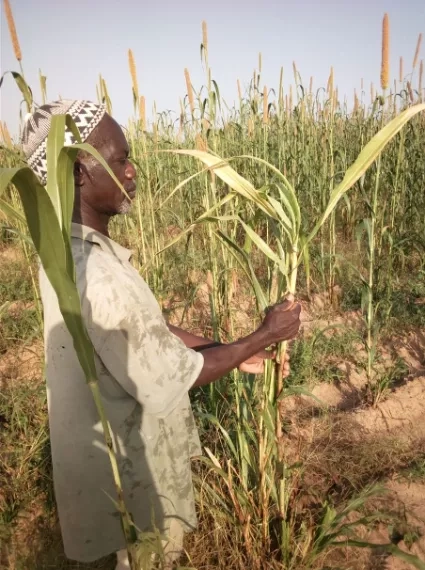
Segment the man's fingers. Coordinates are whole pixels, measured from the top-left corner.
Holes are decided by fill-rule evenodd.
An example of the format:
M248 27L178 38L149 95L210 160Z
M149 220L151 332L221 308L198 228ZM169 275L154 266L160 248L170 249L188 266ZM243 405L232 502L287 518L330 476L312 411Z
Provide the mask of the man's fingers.
M259 360L255 362L249 362L247 361L243 363L238 367L240 371L252 374L259 374L264 372L264 365L263 360Z
M247 360L247 362L253 361L256 359L262 359L260 360L268 359L272 359L276 356L276 352L271 350L262 350L255 354L254 356Z
M257 374L264 372L264 360L276 359L277 353L275 350L263 350L248 359L243 363L239 367L240 370L245 372ZM284 360L282 368L282 373L284 377L288 376L289 372L289 366L290 356L287 350L284 355Z

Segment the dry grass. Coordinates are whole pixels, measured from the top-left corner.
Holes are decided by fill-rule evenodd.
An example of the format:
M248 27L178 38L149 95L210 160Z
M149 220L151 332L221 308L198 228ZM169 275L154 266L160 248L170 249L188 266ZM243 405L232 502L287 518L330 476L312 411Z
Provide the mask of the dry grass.
M288 450L288 458L289 462L302 461L304 468L303 478L305 491L322 496L330 496L337 502L348 498L368 485L391 477L404 467L411 464L420 453L425 454L425 440L401 441L396 436L376 436L367 432L350 414L337 413L318 418L293 420L297 425L295 440Z
M317 524L325 499L339 508L366 487L375 483L385 483L417 460L419 450L425 455L425 439L408 443L399 441L394 437L375 437L365 433L359 425L344 413L312 418L296 418L292 421L298 426L286 439L286 464L300 464L299 476L291 483L296 485L292 500L297 513L297 520ZM243 570L251 567L253 556L247 554L247 545L241 549L243 526L236 517L232 520L210 512L207 499L198 483L200 522L199 530L186 538L186 547L190 556L188 562L200 570ZM361 570L384 569L383 560L387 565L387 559L367 551L348 549L331 550L316 558L311 569L331 568ZM393 517L397 529L404 523L400 500L396 505L394 497L380 498L368 502L367 510L371 511L379 507ZM258 568L282 569L280 563L265 553L257 552ZM214 477L203 465L196 465L200 482L206 477ZM378 543L388 541L381 527L381 535L374 540ZM298 564L297 569L302 570L303 566Z

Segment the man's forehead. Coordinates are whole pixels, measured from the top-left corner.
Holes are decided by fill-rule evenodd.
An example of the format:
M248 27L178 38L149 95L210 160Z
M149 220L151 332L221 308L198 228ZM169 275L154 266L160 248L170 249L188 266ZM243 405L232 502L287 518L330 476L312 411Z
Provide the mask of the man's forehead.
M109 114L105 114L104 116L96 128L97 132L106 133L112 136L124 136L123 130L116 120L112 118Z
M109 152L113 154L121 152L128 152L129 148L124 132L120 125L111 117L106 115L99 124L93 133L93 146L97 147L100 151L100 148L109 149Z

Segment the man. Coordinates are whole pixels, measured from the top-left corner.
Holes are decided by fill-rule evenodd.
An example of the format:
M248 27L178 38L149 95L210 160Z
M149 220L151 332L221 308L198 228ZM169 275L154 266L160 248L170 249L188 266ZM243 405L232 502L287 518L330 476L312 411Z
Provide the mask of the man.
M83 138L99 151L129 195L125 196L102 166L91 155L81 154L74 163L75 201L72 230L72 248L84 322L94 347L101 394L114 437L126 505L140 531L158 529L168 537L166 551L170 565L182 550L183 533L197 527L191 477L190 458L202 454L188 395L190 388L206 385L222 377L236 367L258 366L266 348L279 341L292 338L299 332L300 305L286 302L271 309L257 331L229 345L214 343L167 324L151 291L129 261L131 253L109 238L108 224L112 216L129 213L136 191L136 171L129 159L129 148L122 129L106 112L104 106L85 101L58 101L38 108L35 113L27 118L23 135L23 148L29 164L42 182L47 182L46 142L52 114L70 113ZM115 492L101 427L92 398L58 307L56 296L43 270L40 270L40 287L44 311L46 372L54 486L65 552L68 557L83 562L89 562L114 552L118 553L117 570L129 567L119 517L113 501ZM73 142L73 134L66 132L67 143Z

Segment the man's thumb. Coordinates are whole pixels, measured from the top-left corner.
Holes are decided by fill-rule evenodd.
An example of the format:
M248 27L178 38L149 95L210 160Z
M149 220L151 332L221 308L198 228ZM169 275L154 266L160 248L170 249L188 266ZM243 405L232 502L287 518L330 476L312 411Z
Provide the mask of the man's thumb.
M285 311L288 311L292 309L295 303L295 298L293 294L289 293L283 301L282 303L284 312Z

